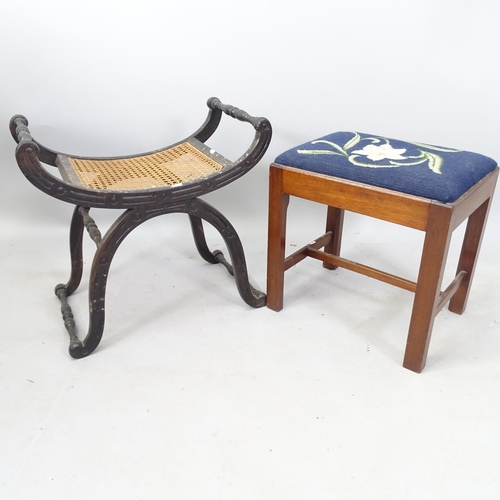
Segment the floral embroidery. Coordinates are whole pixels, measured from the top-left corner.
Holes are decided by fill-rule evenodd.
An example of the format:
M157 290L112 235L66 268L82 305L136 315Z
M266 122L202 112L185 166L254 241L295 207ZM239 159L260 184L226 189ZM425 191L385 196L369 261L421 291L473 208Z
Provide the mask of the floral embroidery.
M385 159L393 159L391 160L406 159L401 154L406 152L406 149L395 149L389 144L383 144L382 146L378 146L371 144L366 146L361 150L353 151L353 154L366 155L371 161L377 161Z
M389 168L418 165L427 162L430 170L436 174L441 174L441 168L444 161L442 157L434 152L458 152L458 150L448 149L417 143L408 143L417 147L418 156L402 156L408 150L393 148L388 139L375 137L362 137L357 133L354 132L352 138L342 146L330 141L324 140L313 141L311 144L326 144L333 149L309 150L297 150L298 154L319 155L334 155L343 156L347 158L349 162L357 166L372 168ZM372 144L365 145L362 149L351 151L355 146L364 141L368 141ZM363 155L367 159L378 163L366 163L366 161L359 161Z

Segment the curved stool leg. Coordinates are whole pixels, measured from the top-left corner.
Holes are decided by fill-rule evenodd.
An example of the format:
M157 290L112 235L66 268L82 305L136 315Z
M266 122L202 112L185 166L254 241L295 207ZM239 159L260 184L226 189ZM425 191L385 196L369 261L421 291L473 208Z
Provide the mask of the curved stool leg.
M212 259L206 259L207 253L209 251L204 236L201 219L205 220L209 223L220 233L226 244L231 258L232 265L227 262L222 252L218 250L211 253L214 259L225 266L229 273L234 276L239 293L242 299L249 305L256 308L265 306L266 302L266 295L262 292L254 288L249 282L247 268L243 248L239 237L234 228L226 218L218 211L214 207L199 199L194 199L187 202L187 208L190 218L197 247L202 257L209 262L213 263Z
M83 270L83 251L82 246L83 242L84 224L82 215L79 211L80 207L76 205L73 215L70 228L70 247L71 269L70 279L66 285L57 285L57 287L64 286L68 296L75 292L81 281Z
M81 281L83 270L83 252L82 248L84 228L83 218L79 211L80 206L76 206L73 213L70 228L70 246L71 272L69 280L66 284L58 284L55 288L55 293L61 302L61 312L65 326L70 336L70 345L78 345L79 341L76 332L76 327L73 314L71 308L68 303L67 297L76 291Z
M234 277L233 267L226 259L222 251L216 250L213 252L210 251L206 242L202 220L198 217L189 214L193 234L197 250L204 260L212 264L221 264L226 268L230 275Z
M145 221L158 216L175 212L184 212L189 215L197 248L203 258L211 263L222 263L234 277L241 297L249 305L256 308L264 306L266 302L266 295L252 287L249 282L245 258L241 242L235 230L226 218L215 209L201 200L195 199L187 202L141 212L130 208L120 216L98 243L90 274L89 293L89 326L87 335L83 341L78 338L74 319L67 297L75 291L81 279L82 269L82 240L85 223L84 217L88 217L88 213L84 216L77 206L73 217L70 236L71 245L72 271L68 285L61 284L56 287L56 294L61 302L61 309L66 328L70 336L69 352L72 357L77 359L85 357L92 353L100 343L103 333L105 321L105 295L110 266L115 253L121 243L130 232ZM217 229L226 243L233 265L226 261L221 251L210 252L205 239L201 218L205 220Z
M214 264L220 263L215 257L213 253L209 249L207 245L205 236L203 226L202 220L198 217L188 214L195 243L197 249L200 255L203 259L209 263Z
M134 210L127 210L117 220L107 232L98 246L93 261L90 275L89 292L89 327L87 335L83 341L78 340L77 335L71 336L69 351L72 358L79 358L86 357L96 349L102 337L105 320L105 294L110 265L117 249L126 236L136 227L146 220L140 213Z

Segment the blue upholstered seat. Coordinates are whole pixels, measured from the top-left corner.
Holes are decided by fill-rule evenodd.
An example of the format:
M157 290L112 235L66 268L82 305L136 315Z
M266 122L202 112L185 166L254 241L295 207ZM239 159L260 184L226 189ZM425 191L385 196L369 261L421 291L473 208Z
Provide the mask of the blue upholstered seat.
M379 136L354 132L336 132L291 149L278 156L274 162L282 165L384 188L439 201L445 203L450 203L456 200L496 167L496 162L491 158L475 153L417 143L384 138Z

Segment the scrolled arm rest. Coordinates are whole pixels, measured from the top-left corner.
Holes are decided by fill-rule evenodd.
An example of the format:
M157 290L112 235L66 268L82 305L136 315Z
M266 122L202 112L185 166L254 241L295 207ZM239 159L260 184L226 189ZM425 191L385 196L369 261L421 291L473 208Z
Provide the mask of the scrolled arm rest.
M28 151L30 155L34 152L37 157L43 162L53 166L55 166L55 162L58 152L50 150L42 145L34 139L28 127L28 121L25 116L18 114L11 118L9 126L12 136L18 144L18 150L22 149Z
M39 146L33 138L28 128L28 119L22 115L15 115L10 122L10 130L14 139L18 144L16 151L16 156L25 155L38 157L40 150Z
M27 118L22 115L16 115L11 118L9 127L12 135L14 139L17 143L34 142L34 141L28 128L28 122Z
M269 125L269 121L265 118L261 117L254 117L250 115L245 111L238 108L232 105L224 104L216 97L211 97L207 102L207 106L211 109L219 109L227 115L238 120L250 123L256 130L260 130L265 127Z

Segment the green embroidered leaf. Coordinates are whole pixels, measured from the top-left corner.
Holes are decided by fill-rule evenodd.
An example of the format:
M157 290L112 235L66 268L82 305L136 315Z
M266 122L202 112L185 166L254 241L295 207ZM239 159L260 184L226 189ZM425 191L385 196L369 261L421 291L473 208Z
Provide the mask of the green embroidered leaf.
M326 150L297 150L297 153L301 154L320 155L332 155L345 156L345 153L339 153L334 151Z
M361 139L358 133L353 133L355 134L353 138L348 141L344 146L344 150L348 151L347 150L352 148L359 143Z
M427 160L426 153L420 150L419 151L419 155L417 156L406 156L407 159L422 159L423 157L423 161L419 163L421 163L424 161L428 161Z
M405 162L405 163L393 161L389 162L395 166L402 166L400 167L407 166L413 166L418 165L424 163L428 160L425 156L424 158L419 161L411 162Z
M365 141L369 141L373 144L377 144L381 142L381 139L383 139L387 145L388 143L389 145L389 140L386 138L367 137L365 137L361 140Z
M426 152L426 155L429 163L429 167L433 172L437 174L441 174L441 168L444 162L443 161L442 157L436 154L432 153Z
M456 152L460 152L460 150L454 149L445 148L424 144L415 142L411 142L409 143L423 148L428 149L435 151L446 152L451 153Z
M342 154L346 156L347 156L347 154L342 147L330 141L322 140L316 140L318 141L314 141L310 144L315 144L322 143L327 144L331 146L337 150Z

